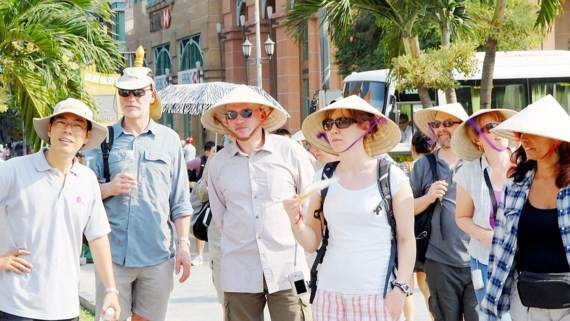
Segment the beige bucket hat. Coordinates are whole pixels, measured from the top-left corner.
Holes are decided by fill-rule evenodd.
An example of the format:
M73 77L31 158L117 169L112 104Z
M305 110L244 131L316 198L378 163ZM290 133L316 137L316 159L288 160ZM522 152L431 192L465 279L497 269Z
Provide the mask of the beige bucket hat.
M93 120L93 113L87 105L81 101L73 98L69 98L56 104L52 115L42 118L34 118L33 123L36 133L41 139L50 144L50 138L48 135L48 129L51 119L56 116L65 113L72 113L85 119L91 123L91 133L88 142L79 151L83 151L98 147L105 139L108 133L107 127L104 126L98 123Z
M371 156L379 155L387 152L391 150L399 143L401 135L398 125L383 115L380 111L376 109L363 99L356 95L354 95L338 100L334 103L319 110L310 115L303 121L302 128L303 133L307 141L321 150L332 155L338 155L325 140L318 137L325 133L322 123L327 111L339 109L350 109L370 113L381 118L375 137L367 140L369 150L371 151Z
M233 135L223 125L226 119L224 114L226 105L231 104L255 104L270 108L267 119L263 122L262 126L267 132L272 132L282 127L290 116L285 109L275 105L261 95L251 89L246 85L240 85L222 98L215 104L209 107L203 114L201 118L201 122L204 127L209 130L217 133Z
M437 113L442 112L453 116L458 118L462 121L464 121L469 117L467 113L463 107L460 103L452 103L450 104L442 105L440 106L427 108L417 111L414 115L414 123L423 134L433 139L433 130L429 127L428 123L434 121Z
M473 114L460 125L458 126L453 135L451 141L451 147L455 154L462 160L471 161L483 156L483 151L476 148L476 147L472 142L469 136L468 131L471 124L468 122L476 117L487 113L496 112L502 114L505 119L508 119L517 113L516 111L507 109L481 109Z
M500 136L514 140L518 139L514 133L526 133L554 139L567 142L570 142L570 117L560 104L551 95L547 95L534 103L529 105L518 113L491 130L491 132Z
M160 118L162 113L162 106L160 98L156 89L156 86L152 77L152 70L146 67L129 67L124 69L123 74L117 81L115 84L115 87L126 90L130 90L141 89L146 87L152 84L152 89L155 95L155 100L150 106L150 116L155 120Z

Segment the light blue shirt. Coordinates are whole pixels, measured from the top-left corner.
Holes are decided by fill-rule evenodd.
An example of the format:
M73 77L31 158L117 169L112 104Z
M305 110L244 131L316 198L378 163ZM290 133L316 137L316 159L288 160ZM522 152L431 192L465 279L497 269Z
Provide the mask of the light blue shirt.
M114 127L114 141L109 157L109 168L111 180L118 173L124 171L124 161L126 151L133 150L136 159L138 188L130 195L117 195L105 199L104 203L111 227L110 239L113 261L117 264L129 267L142 267L160 264L175 255L174 222L178 218L192 215L190 201L188 179L183 153L177 133L170 129L151 120L146 129L137 137L122 128L122 118ZM86 153L85 162L96 174L100 183L105 183L101 148L96 148Z

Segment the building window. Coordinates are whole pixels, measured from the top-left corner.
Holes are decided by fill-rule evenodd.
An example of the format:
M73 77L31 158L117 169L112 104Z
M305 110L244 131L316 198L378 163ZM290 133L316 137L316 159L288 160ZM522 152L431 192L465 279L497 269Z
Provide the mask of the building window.
M157 76L162 75L166 75L166 69L168 68L172 73L172 66L170 54L169 49L169 44L165 44L154 48L154 75Z
M308 24L305 24L303 28L304 28L303 37L302 48L303 60L308 60L309 58L309 41L308 28Z
M120 42L125 42L125 13L124 11L125 5L124 1L116 1L111 3L111 7L113 12L113 20L114 24L112 26L113 36L112 34L113 39L117 40Z
M304 117L307 117L310 113L310 109L311 101L312 97L310 97L309 78L305 78L301 81L303 82L303 86L302 90L303 94Z
M183 39L178 42L179 66L179 71L185 70L192 69L196 68L196 62L200 61L201 65L204 66L203 61L203 55L201 46L200 42L201 38L200 35L195 35L195 36L188 38Z
M244 15L246 19L244 20L247 21L248 20L248 16L246 0L237 0L236 3L237 24L239 26L241 26L240 16L243 15Z

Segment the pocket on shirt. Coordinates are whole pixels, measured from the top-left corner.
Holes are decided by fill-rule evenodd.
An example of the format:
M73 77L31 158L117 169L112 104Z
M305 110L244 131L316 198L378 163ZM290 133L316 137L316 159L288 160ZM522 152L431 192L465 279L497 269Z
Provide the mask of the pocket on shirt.
M160 183L169 184L171 180L171 171L170 166L171 162L171 158L169 154L164 152L152 151L145 151L144 157L145 161L143 165L145 169L146 178L155 181L154 183Z

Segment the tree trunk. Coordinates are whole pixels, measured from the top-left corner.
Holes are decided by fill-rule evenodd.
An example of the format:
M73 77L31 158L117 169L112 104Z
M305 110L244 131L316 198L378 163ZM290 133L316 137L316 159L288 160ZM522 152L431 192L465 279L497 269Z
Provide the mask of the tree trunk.
M408 37L404 36L405 47L409 52L410 55L414 58L418 58L421 54L418 37L417 36L413 37ZM422 84L418 84L418 92L423 108L432 107L431 98L430 98L428 89Z
M449 22L444 20L440 22L440 26L441 36L440 41L441 47L449 47L450 43L451 34L449 26ZM457 100L455 88L450 88L446 90L445 89L446 103L448 104L457 102Z
M496 52L497 44L497 40L489 36L485 48L485 53L483 65L482 70L482 74L480 90L480 109L490 109L492 100L493 79L493 75L495 63Z
M455 88L450 88L445 91L446 101L447 104L454 103L458 102L457 101L457 98Z

